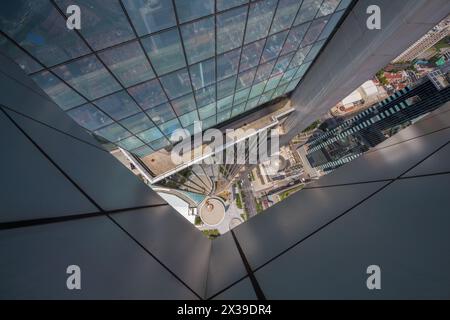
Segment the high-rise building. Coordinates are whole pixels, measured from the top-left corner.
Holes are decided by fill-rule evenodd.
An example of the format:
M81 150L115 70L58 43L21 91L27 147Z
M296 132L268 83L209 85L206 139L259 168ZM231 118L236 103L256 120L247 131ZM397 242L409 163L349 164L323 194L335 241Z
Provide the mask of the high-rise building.
M433 111L450 100L450 87L448 83L444 88L441 82L437 83L435 73L431 73L428 77L420 80L415 84L397 92L393 95L340 124L334 128L308 142L308 152L307 156L311 164L315 169L327 172L332 171L360 156L365 152L378 145L396 133L406 125L418 118ZM445 73L448 74L448 66Z

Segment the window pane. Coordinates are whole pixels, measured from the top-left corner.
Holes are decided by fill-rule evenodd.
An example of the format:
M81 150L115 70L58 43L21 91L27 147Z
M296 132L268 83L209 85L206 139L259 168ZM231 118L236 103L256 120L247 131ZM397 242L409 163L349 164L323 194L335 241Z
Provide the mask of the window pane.
M163 124L159 125L159 127L164 134L169 137L174 131L180 128L181 128L181 126L177 118L174 119L169 121Z
M326 26L322 32L319 38L319 40L327 39L331 34L339 21L343 15L345 11L342 11L335 13L329 20Z
M211 85L211 86L203 88L195 92L196 100L197 103L199 107L202 106L209 104L216 101L216 98L215 85Z
M156 79L155 79L128 89L128 91L135 99L144 110L148 109L157 105L164 103L167 99L161 87Z
M243 47L242 54L239 71L241 72L256 66L258 65L266 39L262 39L262 40L249 44Z
M245 111L245 107L246 103L242 103L234 107L232 111L232 115L231 116L233 117L238 115L244 112Z
M150 128L154 126L145 113L142 112L120 121L120 123L126 128L133 133L137 133Z
M281 54L282 55L297 50L304 37L304 36L310 25L310 23L306 23L298 26L291 29L283 47Z
M313 46L308 46L298 50L291 61L289 68L293 68L298 66L303 63L304 60L308 54L312 47Z
M259 95L258 97L252 99L248 101L246 107L246 111L254 108L259 105L258 104L260 99Z
M66 8L71 5L79 5L81 12L82 27L79 31L89 44L95 50L100 50L132 39L135 37L132 29L118 1L90 0L56 0L57 5L66 14ZM70 14L65 15L70 17Z
M183 70L176 71L160 78L162 84L170 100L179 97L188 93L192 91L189 76L187 69L181 69Z
M83 98L53 74L47 71L44 71L31 77L38 84L40 88L44 90L50 98L64 110L66 110L76 106L79 106L87 101Z
M238 6L243 4L248 3L248 0L216 0L216 4L217 8L218 11L222 11L233 7Z
M233 77L229 78L228 78L222 81L217 84L217 99L220 99L229 95L233 94L234 88L235 88L236 76Z
M4 36L0 34L0 51L5 55L16 62L27 74L31 73L36 72L44 68L41 66L34 60L17 46Z
M315 58L321 49L324 44L326 40L323 40L319 42L316 42L313 46L311 50L306 57L304 61L305 62L309 62L315 59Z
M139 36L141 36L174 26L176 25L176 21L172 1L158 1L153 3L146 0L122 0L122 1Z
M99 53L99 57L117 77L125 87L128 87L147 80L154 78L154 74L138 42L134 40L133 42L110 49Z
M141 140L147 143L148 143L152 141L160 139L163 135L158 128L155 127L145 131L138 134L137 135Z
M229 119L231 115L231 110L227 110L223 112L217 114L217 123L220 123L225 121Z
M96 131L95 130L95 134L99 135L104 138L112 142L116 142L120 140L124 139L130 136L132 134L126 130L121 126L115 123L112 124Z
M237 73L238 66L240 54L240 48L235 50L234 50L217 57L217 73L218 71L217 79L218 81L235 74Z
M291 26L295 18L300 7L302 1L296 0L279 0L278 8L273 21L270 33L271 34L287 29Z
M200 117L202 120L210 117L216 114L216 108L215 103L213 103L199 109L199 113Z
M276 88L281 79L281 76L283 75L278 75L273 77L272 77L268 80L265 90L264 88L264 92L267 92L271 90L272 89Z
M81 126L91 131L99 128L109 124L114 121L105 114L91 104L87 104L80 107L71 110L66 113L73 119Z
M267 36L274 12L277 4L277 0L264 0L256 2L250 4L250 9L245 37L245 43L249 43Z
M266 62L275 58L278 56L281 50L288 33L288 31L284 31L273 35L268 38L265 46L261 60L261 62Z
M173 110L171 105L169 103L165 103L163 104L150 109L146 112L150 117L154 123L158 125L173 119L177 116L176 115Z
M241 7L216 15L217 27L217 52L218 54L241 46L243 39L246 20L247 14L247 6Z
M32 6L29 1L21 0L14 1L1 1L0 8L0 29L12 38L22 47L47 66L52 66L77 57L88 54L90 50L76 33L66 27L66 22L63 17L49 1L33 1ZM25 10L17 10L22 7Z
M186 52L189 65L197 62L214 56L215 51L214 22L214 17L210 17L185 25L183 25L181 30Z
M265 64L262 64L258 67L257 72L255 78L255 82L259 82L268 79L271 73L276 61L274 60Z
M186 64L178 29L174 29L159 33L143 39L142 40L143 45L154 67L156 72L160 75L185 67Z
M266 83L266 81L263 81L253 86L250 92L249 99L251 99L262 94L264 90Z
M203 129L207 129L216 125L216 117L215 115L211 117L204 120L202 124L203 124Z
M301 44L301 47L303 47L311 44L315 42L324 28L328 21L328 17L326 17L313 21Z
M166 147L170 145L170 142L165 138L160 138L160 139L150 142L149 144L154 150L158 150Z
M283 73L287 68L294 54L294 53L278 58L273 70L272 71L272 75L278 74L279 73Z
M214 13L214 0L175 0L175 3L180 23L182 23L193 20L200 17L212 14Z
M322 2L322 0L304 0L294 23L294 25L297 25L305 22L310 21L315 17Z
M147 156L154 152L153 151L150 147L146 146L142 146L144 147L141 147L131 151L133 154L137 155L137 156L142 158Z
M87 57L79 59L67 64L56 67L52 70L60 77L85 96L90 99L95 99L104 96L120 89L119 85L116 81L95 56L92 55Z
M215 59L214 58L207 60L191 66L190 68L190 72L193 86L195 90L202 88L215 82Z
M253 68L253 69L247 71L239 74L238 77L236 86L236 90L238 90L249 87L252 83L254 79L256 72L257 68Z
M175 111L179 116L196 109L196 106L193 94L189 94L189 95L171 101L171 103Z
M118 142L117 144L122 148L129 151L135 149L144 145L144 143L140 140L137 138L133 136L130 137L125 139Z
M338 6L341 0L324 0L321 7L320 8L317 17L325 16L330 14L333 13Z
M220 112L228 109L232 107L233 103L233 99L234 95L231 95L227 97L219 100L217 103L217 112Z
M141 110L140 109L127 93L128 92L122 91L95 101L94 100L94 104L111 117L115 120L119 120L127 117L137 113Z
M197 110L192 111L179 117L181 123L183 127L187 127L192 124L195 122L193 121L198 121L198 115Z

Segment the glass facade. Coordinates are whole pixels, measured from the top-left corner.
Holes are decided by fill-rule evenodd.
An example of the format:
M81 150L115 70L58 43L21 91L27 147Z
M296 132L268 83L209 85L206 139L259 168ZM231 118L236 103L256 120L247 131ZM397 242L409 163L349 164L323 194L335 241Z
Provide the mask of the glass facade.
M141 157L171 145L171 134L179 127L192 132L193 122L200 119L204 129L217 125L294 90L341 19L351 1L345 0L155 0L65 0L45 1L16 0L0 2L0 51L12 58L66 113L87 130ZM82 13L81 30L69 30L66 26L66 7L73 4L79 6Z

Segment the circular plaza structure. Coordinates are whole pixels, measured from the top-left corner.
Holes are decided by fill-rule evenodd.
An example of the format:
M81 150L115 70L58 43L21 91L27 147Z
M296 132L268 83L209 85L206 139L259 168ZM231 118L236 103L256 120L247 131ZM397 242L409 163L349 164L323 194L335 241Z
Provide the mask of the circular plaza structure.
M219 225L224 220L225 216L225 206L223 202L220 198L214 197L208 197L200 204L199 209L199 215L204 224L209 225L207 226L213 227Z

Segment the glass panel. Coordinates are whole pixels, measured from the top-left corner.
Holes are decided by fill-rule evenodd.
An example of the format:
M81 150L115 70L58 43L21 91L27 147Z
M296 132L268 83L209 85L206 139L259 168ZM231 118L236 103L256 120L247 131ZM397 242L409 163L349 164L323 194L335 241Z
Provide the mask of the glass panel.
M278 56L281 50L288 33L288 31L284 31L273 35L268 38L262 55L261 62L266 62L275 58Z
M297 71L297 68L296 68L289 70L285 72L280 82L280 84L283 84L289 82L294 76Z
M328 38L331 34L335 28L339 21L343 15L345 11L341 11L334 14L329 20L327 24L319 38L319 40L322 40Z
M281 54L282 55L297 50L299 46L302 41L304 36L310 25L310 23L306 23L291 29L283 47Z
M124 139L130 136L132 134L126 130L121 126L115 123L112 124L94 132L96 134L112 142L116 142L120 140Z
M268 80L265 90L264 88L264 92L267 92L271 90L272 89L276 88L278 84L281 79L282 75L278 75L274 77L272 77Z
M131 151L133 152L132 153L142 158L147 156L154 152L153 151L150 147L146 146L144 146Z
M255 82L259 82L268 79L271 73L276 61L274 60L268 63L264 64L263 64L259 66L255 77Z
M177 115L182 115L195 109L196 109L196 106L193 94L189 94L189 95L171 101L171 103Z
M79 106L87 101L83 98L53 74L47 71L44 71L31 77L38 84L40 88L44 90L50 98L64 110L66 110L76 106Z
M156 72L160 75L185 67L186 64L178 29L175 28L170 30L153 35L142 39L142 43L154 67Z
M296 79L298 80L294 80L290 82L286 90L286 92L293 91L297 86L301 79Z
M204 130L212 127L216 125L216 117L215 115L211 117L204 120L202 124Z
M254 79L256 72L257 68L253 68L253 69L247 71L239 74L238 77L236 86L236 90L238 90L249 87L252 83Z
M156 79L155 79L128 89L128 91L135 99L144 110L148 109L157 105L164 103L167 99L160 85Z
M230 78L228 78L222 81L217 84L217 99L220 99L227 96L232 94L235 88L236 76Z
M145 113L142 112L120 121L120 123L126 128L133 133L137 133L150 128L154 126Z
M278 58L273 70L272 71L272 75L273 75L284 72L288 66L294 54L294 53L289 54L289 55Z
M317 17L325 16L330 14L333 13L338 6L340 2L340 0L324 0L321 7L320 6L319 12L317 15Z
M283 95L288 85L287 84L279 86L277 89L276 89L272 98L275 98L280 96Z
M126 9L139 36L151 33L167 28L171 27L176 25L176 21L172 1L154 1L154 2L146 0L122 0L123 4Z
M158 128L155 127L145 131L138 134L137 135L140 139L147 143L159 139L164 136L163 135Z
M214 0L175 0L175 4L180 22L182 23L193 20L204 16L209 15L214 13Z
M294 23L294 25L297 25L305 22L310 21L315 17L321 4L323 0L304 0L298 14Z
M125 139L118 142L117 144L122 148L129 151L130 150L135 149L144 145L144 143L140 140L137 138L133 136L130 137Z
M163 124L159 125L159 127L164 134L169 137L174 131L180 128L181 128L181 126L177 118L174 119L169 121Z
M189 65L211 57L214 56L215 51L214 22L214 17L210 17L184 25L181 28L182 35L187 56L188 61Z
M153 122L158 125L168 121L171 120L176 117L176 115L172 108L172 107L169 103L165 103L163 104L158 106L150 109L145 112L150 116L150 117Z
M250 99L251 99L262 94L264 90L266 83L266 81L265 81L258 83L259 84L253 86L250 93L249 98Z
M241 104L234 107L232 111L232 117L236 116L244 112L245 110L246 103L241 103Z
M183 127L188 127L189 125L193 124L194 121L198 121L198 115L197 110L195 110L193 111L188 113L181 116L180 117L179 119Z
M117 93L110 95L98 100L94 101L94 104L111 117L115 120L119 120L127 117L137 113L141 110L131 98L126 91L122 91Z
M231 110L228 110L217 114L217 123L220 123L225 121L229 119L231 115Z
M98 53L101 59L116 76L126 88L128 87L147 80L154 78L154 74L138 42L133 40L133 42Z
M91 131L99 128L109 124L114 121L105 114L91 104L87 104L80 107L71 110L66 113L73 119L81 126Z
M187 69L183 69L166 75L160 78L160 80L170 100L179 97L188 93L192 91L189 76Z
M132 29L118 1L90 0L55 0L57 4L64 13L66 13L66 8L71 5L79 5L81 12L82 19L80 32L89 44L95 50L100 50L132 39L135 37Z
M298 0L279 0L278 8L273 21L271 29L270 34L273 34L282 30L289 28L292 24L296 16L302 2Z
M5 55L13 60L27 73L31 73L36 72L43 69L37 62L8 39L0 34L0 51Z
M216 98L215 91L215 85L211 85L211 86L203 88L195 92L196 100L197 103L199 107L202 106L215 102L215 96Z
M155 141L150 142L149 145L155 150L161 149L166 147L170 145L170 143L167 139L163 137Z
M352 1L353 0L342 0L341 3L340 3L338 8L336 9L337 11L340 10L344 9L348 7Z
M264 93L261 97L259 101L259 104L263 104L271 100L272 98L272 96L274 92L274 90L273 90L271 91L270 91L266 93Z
M303 63L304 60L308 54L312 47L313 46L309 46L302 48L296 53L291 61L289 68L293 68L298 66Z
M247 3L248 3L248 0L216 0L217 11L221 11L237 6Z
M256 42L247 45L243 47L241 60L240 65L240 72L247 70L258 65L266 39L263 39Z
M240 48L235 50L234 50L217 57L217 74L218 72L217 79L218 81L235 74L237 73L238 66L240 54Z
M302 78L308 69L311 64L311 62L307 62L309 63L304 64L301 66L299 68L294 77L294 79L301 78Z
M248 101L246 107L246 111L254 108L259 105L258 104L260 99L260 97L255 97L257 98L254 98Z
M328 21L328 17L326 17L313 21L301 44L301 47L303 47L311 44L315 42L324 28Z
M231 108L233 104L233 95L231 95L227 97L219 100L217 103L217 112L220 112L227 109Z
M247 6L230 10L216 16L217 26L217 52L218 54L241 46L243 39L246 20L247 14Z
M215 59L214 58L207 60L194 65L190 66L190 72L193 86L195 90L202 88L215 82Z
M77 57L88 54L90 50L76 33L66 27L66 22L63 17L49 1L35 1L17 0L15 1L1 1L0 8L0 29L17 42L22 47L47 66L52 66Z
M67 82L79 92L89 99L95 99L119 90L121 87L95 56L92 55L87 57L79 59L67 64L56 67L52 69L56 74Z
M200 117L202 120L212 116L215 115L216 111L216 109L215 102L204 107L199 109L199 113Z
M323 40L319 42L316 42L313 46L311 50L306 57L304 61L307 62L314 60L317 55L321 49L324 44L326 40Z
M234 101L234 105L239 104L247 100L250 92L250 88L246 88L248 89L242 90L240 91L235 94Z
M257 2L251 3L246 32L245 39L246 44L265 37L267 36L269 29L275 10L277 4L277 0L263 0Z

